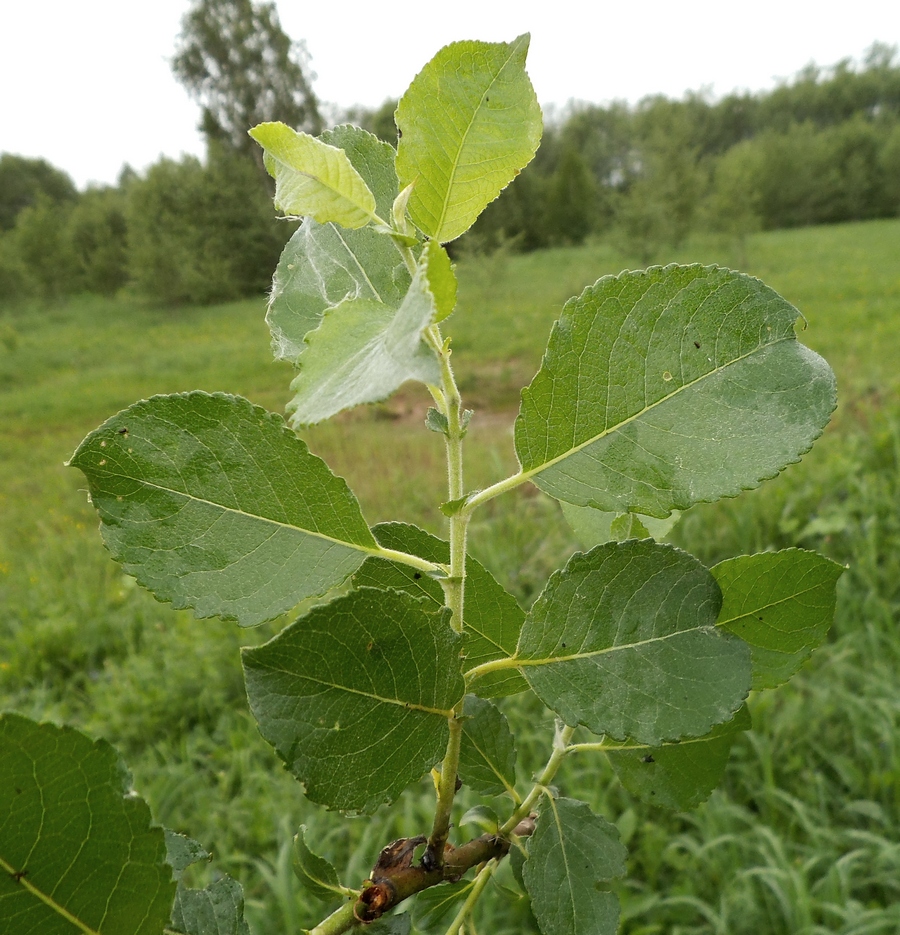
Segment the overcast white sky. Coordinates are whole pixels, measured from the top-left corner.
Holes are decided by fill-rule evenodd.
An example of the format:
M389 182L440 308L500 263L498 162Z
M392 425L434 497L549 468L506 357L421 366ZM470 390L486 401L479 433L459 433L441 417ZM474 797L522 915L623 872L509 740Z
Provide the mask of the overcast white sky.
M900 2L896 0L737 2L707 0L603 2L459 0L317 0L277 0L282 25L292 38L306 40L317 79L313 87L320 99L345 106L355 103L374 105L401 94L416 72L440 46L463 37L506 42L525 30L533 34L528 66L541 104L564 104L571 99L636 101L651 92L680 97L686 90L706 88L718 96L737 88L762 89L791 76L811 60L827 66L845 57L859 58L874 40L900 45ZM202 140L196 130L200 111L171 76L169 62L189 0L0 0L0 150L46 159L70 173L81 187L91 181L114 182L124 162L142 170L161 155L203 154Z

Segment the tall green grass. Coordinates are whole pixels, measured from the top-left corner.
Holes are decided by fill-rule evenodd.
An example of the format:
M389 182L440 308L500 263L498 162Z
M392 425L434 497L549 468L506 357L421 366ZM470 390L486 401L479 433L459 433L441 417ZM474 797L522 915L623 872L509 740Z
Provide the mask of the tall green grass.
M832 360L843 398L834 423L809 456L755 493L688 512L673 538L709 564L734 554L795 545L819 549L850 566L840 583L837 621L830 641L787 687L752 699L755 730L738 742L722 788L692 815L674 815L632 803L600 759L585 757L566 764L559 784L617 822L631 850L628 878L620 883L625 933L858 935L900 931L900 694L896 687L900 656L900 411L896 362L900 357L900 222L873 223L758 235L747 246L749 266L804 311L810 324L802 339ZM289 842L298 824L307 823L314 844L360 881L385 841L429 827L432 791L427 779L391 810L349 821L312 808L260 738L246 709L237 647L264 640L289 618L253 631L171 610L143 592L104 555L79 474L62 465L84 433L139 396L195 388L240 392L275 411L286 401L290 371L270 360L260 301L174 312L84 297L53 308L24 308L3 312L0 371L0 706L77 724L118 744L160 822L192 835L214 850L218 867L242 878L256 935L296 932L323 911L301 897L289 868ZM636 263L602 244L521 256L468 257L460 263L460 308L450 321L461 382L476 411L468 441L468 483L479 487L513 469L511 425L518 389L537 367L550 325L565 299L599 276ZM311 446L352 483L371 522L400 517L440 533L444 521L436 508L444 484L441 439L421 427L427 400L416 388L307 432ZM471 549L526 606L576 544L555 503L532 489L491 503L472 525ZM523 782L546 754L553 720L523 696L505 703L521 733ZM536 932L525 902L499 891L479 912L478 932ZM699 240L680 253L657 258L732 263L727 244Z

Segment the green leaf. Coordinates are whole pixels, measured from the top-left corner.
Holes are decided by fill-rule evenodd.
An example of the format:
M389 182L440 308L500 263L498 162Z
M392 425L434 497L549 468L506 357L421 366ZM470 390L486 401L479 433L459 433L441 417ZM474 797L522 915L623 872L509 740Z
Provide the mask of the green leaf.
M467 555L464 645L467 668L512 655L515 650L524 615L514 597L506 592L477 560ZM417 596L427 596L436 608L444 604L443 591L439 583L409 566L380 559L368 559L354 576L354 584L403 590ZM431 535L414 526L401 523L384 523L374 527L373 532L383 547L411 553L430 561L447 564L450 560L449 543ZM526 690L527 684L520 674L512 669L485 674L471 683L467 688L482 697L502 697Z
M176 889L167 859L164 829L152 825L149 808L130 788L130 777L112 747L104 741L94 741L74 729L38 723L11 713L0 717L0 935L136 935L158 935L167 923Z
M834 618L837 580L844 571L842 566L814 552L797 549L789 549L776 552L736 557L714 566L711 570L723 594L723 603L717 623L722 628L750 643L754 689L774 688L790 678L825 638Z
M455 42L445 47L422 69L399 102L395 118L401 134L398 147L397 170L402 186L415 185L407 208L415 224L431 238L442 243L453 240L469 228L488 203L495 199L535 154L541 135L541 111L524 66L530 37L526 34L509 43Z
M515 658L536 694L568 724L582 723L594 732L653 746L688 736L703 736L715 725L729 719L745 699L750 686L750 659L747 645L714 626L722 599L712 574L693 557L677 549L648 540L604 544L586 553L576 553L562 570L554 574L526 617Z
M459 775L463 782L479 793L486 795L501 795L508 792L514 799L516 752L513 737L506 718L501 711L488 701L473 695L466 695L463 711L464 718L459 765Z
M434 296L436 308L435 322L443 321L453 312L457 301L457 280L449 256L444 248L436 240L431 240L426 243L423 253L427 264L427 271L429 284Z
M439 508L442 514L448 517L451 517L457 514L467 502L468 498L466 495L462 497L454 500L444 502L440 504Z
M514 843L511 846L508 854L508 858L514 879L523 892L527 892L524 880L523 873L526 857L523 847Z
M311 851L305 843L306 826L301 826L294 838L293 847L293 866L294 872L302 887L312 896L321 900L332 901L337 897L343 897L346 892L340 883L336 870L330 862Z
M203 889L191 889L179 883L171 918L171 924L174 930L185 935L250 935L250 929L243 916L244 904L243 892L240 884L229 876L225 876Z
M180 880L186 868L194 864L211 859L211 854L202 847L197 841L165 828L165 837L167 856L167 861L171 867L175 880Z
M248 698L262 734L303 784L310 800L334 809L370 812L383 802L391 801L442 758L448 735L448 719L465 691L459 669L460 640L450 628L447 611L432 612L428 603L403 592L362 588L323 606L316 607L266 644L242 651Z
M621 541L613 532L613 523L622 516L630 518L628 532L632 531L634 523L643 528L646 534L658 541L665 538L680 518L680 511L675 511L668 517L663 519L637 514L621 514L601 511L590 507L584 507L561 501L560 505L565 518L574 532L580 544L587 549L612 540ZM626 535L621 539L630 537Z
M615 826L593 814L585 803L566 798L548 799L528 846L528 854L522 873L526 889L531 899L531 908L543 935L616 935L619 911L617 896L603 888L611 879L624 874L626 852Z
M322 142L344 151L353 168L360 176L373 194L376 202L376 211L381 218L386 219L390 217L399 188L395 165L396 151L390 144L381 140L373 134L359 127L349 124L342 124L322 132L319 137Z
M706 736L653 747L627 743L618 748L611 746L605 750L615 770L626 789L647 803L682 810L691 809L705 801L720 782L733 744L739 733L752 727L748 707L743 705L732 720L717 726Z
M564 306L560 320L555 323L540 371L523 393L515 434L517 451L524 474L543 490L560 500L605 511L639 513L661 518L701 501L712 501L756 486L805 454L822 431L835 405L835 379L825 360L798 343L793 330L798 311L758 280L719 267L659 267L602 278Z
M306 349L299 364L301 370L290 385L295 395L287 407L295 426L316 423L352 406L384 399L408 379L437 385L440 381L440 369L436 355L422 340L423 332L434 322L436 307L428 279L427 265L424 259L419 265L408 292L397 308L370 299L354 298L326 310L319 326L305 336Z
M460 827L470 824L476 825L483 833L497 834L501 823L495 811L486 805L476 805L465 812L458 822Z
M620 542L633 538L639 539L650 538L650 533L637 514L629 513L625 513L617 516L611 524L610 530L612 534L613 539Z
M471 889L473 884L471 880L445 883L421 891L416 895L412 913L412 918L418 931L428 932L444 928L451 922L461 903Z
M296 131L280 122L258 124L248 133L263 147L266 169L276 182L275 207L290 216L310 216L320 223L333 222L350 229L362 228L376 218L376 198L351 163L344 151L304 133Z
M307 217L285 247L277 268L266 318L272 335L274 357L297 363L305 348L304 337L319 325L326 310L350 299L369 299L394 308L398 308L409 288L411 277L392 239L370 227L348 230L331 224L321 225ZM392 147L359 128L342 126L322 134L322 140L344 149L351 162L374 194L379 212L383 217L397 193L397 181Z
M425 423L427 428L431 431L440 434L449 435L449 425L447 417L434 407L429 407L426 413Z
M193 889L185 886L181 879L185 869L189 866L200 861L211 859L211 855L196 841L167 829L165 833L167 858L178 884L171 916L171 928L166 929L166 933L174 931L186 935L250 935L248 925L243 916L244 905L242 887L235 881L226 875L203 889Z
M103 539L115 559L157 597L179 608L193 607L198 617L223 616L249 626L276 617L306 598L321 595L347 578L377 546L348 487L275 416L239 397L195 392L142 400L108 420L83 441L69 462L86 473L92 501L101 515Z
M411 917L409 913L403 913L396 915L383 916L365 927L366 935L410 935L411 929Z

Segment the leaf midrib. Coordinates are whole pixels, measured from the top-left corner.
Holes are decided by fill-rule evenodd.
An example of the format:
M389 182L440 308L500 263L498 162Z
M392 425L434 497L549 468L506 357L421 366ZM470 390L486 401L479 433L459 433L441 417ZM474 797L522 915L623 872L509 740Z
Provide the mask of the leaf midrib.
M616 645L602 649L581 653L574 653L567 656L559 656L536 659L523 659L517 656L510 657L510 667L520 667L545 665L591 658L615 652L633 649L658 642L662 642L686 634L707 630L711 633L715 633L715 624L702 624L697 626L682 630L677 630L667 634L625 644Z
M686 383L615 425L610 427L535 467L519 472L523 480L527 480L627 426L662 404L674 398L686 390L705 380L725 371L729 367L749 358L755 354L784 342L797 340L794 335L788 335L773 341L759 345L752 350L727 362L723 366L715 368Z
M808 593L818 590L822 585L820 583L795 592L783 598L756 606L736 616L723 620L717 621L716 626L727 626L759 612L768 610L777 606L799 598ZM802 629L811 629L809 626Z
M22 876L17 882L21 886L59 915L75 926L85 935L101 935L98 931L94 930L71 913L63 906L56 902L52 897L45 893L28 880L27 876ZM0 869L7 873L12 877L18 872L0 856Z
M366 546L333 537L326 534L244 511L235 507L231 507L191 494L138 478L118 473L94 470L92 474L105 478L116 478L136 482L146 487L166 493L181 497L188 501L200 503L214 507L223 511L294 531L363 552L368 555L381 557L383 550L376 545L375 547Z
M493 77L490 83L484 90L478 104L474 110L463 134L453 160L440 215L435 230L435 237L442 231L449 208L450 197L454 184L454 180L459 168L459 162L469 134L483 106L486 97L514 56L518 48L517 44L513 44L509 54Z
M334 683L306 674L269 664L263 666L269 671L310 682L331 689L358 695L368 698L380 703L391 704L407 710L415 710L449 719L453 717L454 713L452 709L441 709L399 699L387 698L373 693ZM258 661L255 665L261 665Z

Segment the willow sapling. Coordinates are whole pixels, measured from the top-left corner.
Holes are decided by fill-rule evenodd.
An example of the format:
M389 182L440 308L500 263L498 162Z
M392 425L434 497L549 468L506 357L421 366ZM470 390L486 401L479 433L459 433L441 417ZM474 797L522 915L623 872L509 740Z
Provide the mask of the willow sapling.
M397 107L398 150L356 127L340 126L315 138L272 122L251 129L276 184L275 207L302 221L278 264L267 317L275 356L296 364L288 425L238 396L198 392L152 397L114 416L83 440L71 462L85 473L111 555L161 600L251 627L340 588L265 644L242 654L249 704L262 732L315 804L369 814L432 770L437 794L432 827L385 845L366 880L344 880L301 831L295 841L295 870L310 896L333 905L311 935L333 935L371 925L370 931L460 933L503 859L510 859L543 935L600 935L617 931L619 903L607 883L624 873L626 852L614 824L551 786L565 757L605 756L631 794L658 805L685 810L703 801L719 781L735 736L749 727L748 692L776 687L790 677L823 639L832 619L838 565L799 549L735 557L712 568L660 541L680 511L757 486L802 456L820 435L835 405L835 382L828 364L796 340L797 310L757 279L724 268L674 265L603 277L567 303L554 326L539 370L523 394L514 432L519 471L480 491L466 488L462 451L469 418L455 381L447 325L456 303L456 279L446 249L531 159L540 141L542 116L525 69L527 35L508 43L457 42L441 50L417 76ZM439 502L450 530L446 541L402 522L369 527L351 490L293 432L353 406L382 400L410 379L424 385L434 401L425 424L445 440L449 486ZM232 880L217 894L168 882L204 853L197 843L150 828L147 809L107 775L105 809L141 813L130 833L147 839L147 857L133 873L131 904L112 877L90 898L52 906L55 880L24 855L44 840L35 809L14 848L0 843L0 865L21 879L0 884L0 907L68 914L85 933L242 931L240 895ZM553 574L527 614L466 549L467 525L482 506L528 482L557 500L590 547ZM16 778L0 788L26 788L37 797L61 767L48 755L45 774L31 767L41 745L112 768L111 750L57 729L7 717L0 724L17 755L0 766ZM544 768L527 783L517 774L515 739L496 700L529 691L555 714L558 722ZM454 804L461 783L487 799L508 802L502 815L483 809L484 835L450 842ZM118 927L97 924L95 906L110 894L128 906Z

